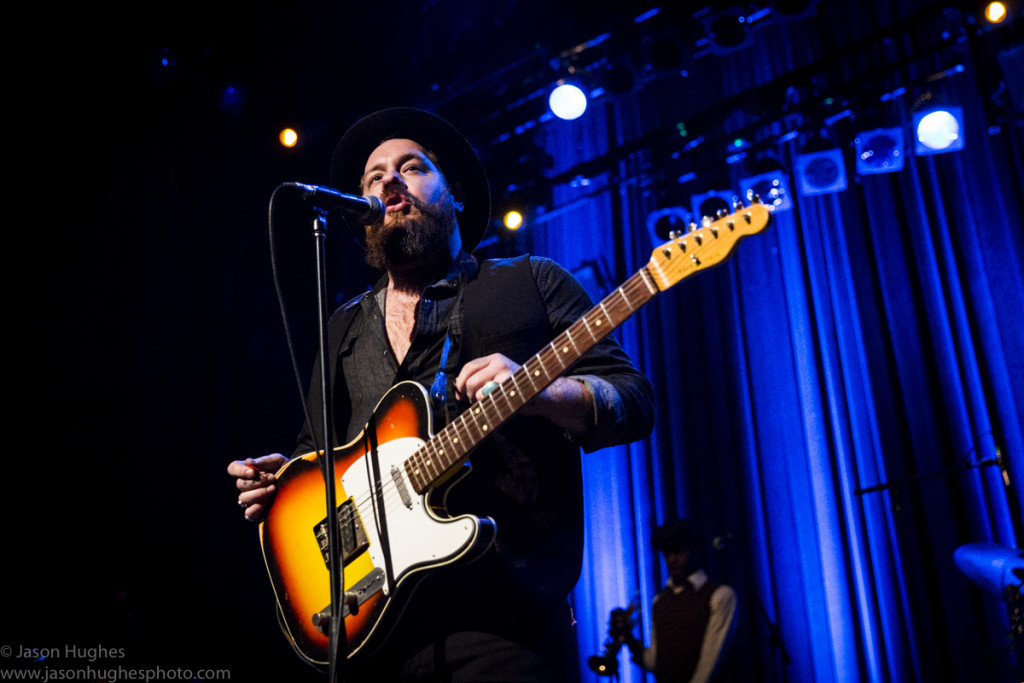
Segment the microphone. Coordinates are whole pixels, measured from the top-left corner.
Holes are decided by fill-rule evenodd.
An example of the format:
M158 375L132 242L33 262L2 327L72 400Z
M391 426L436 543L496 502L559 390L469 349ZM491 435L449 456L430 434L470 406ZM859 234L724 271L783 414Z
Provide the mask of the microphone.
M343 193L328 187L298 183L285 183L284 186L298 188L303 192L303 199L312 203L319 208L326 210L338 209L348 216L358 221L362 225L372 225L383 221L386 212L384 203L381 199L375 196L362 197Z

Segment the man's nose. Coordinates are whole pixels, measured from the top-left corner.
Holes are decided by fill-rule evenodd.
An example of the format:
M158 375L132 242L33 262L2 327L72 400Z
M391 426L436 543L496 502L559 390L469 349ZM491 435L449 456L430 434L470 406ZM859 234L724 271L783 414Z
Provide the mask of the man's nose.
M382 182L382 187L386 188L392 185L397 185L404 188L406 185L400 174L397 171L391 170L386 172L385 173Z

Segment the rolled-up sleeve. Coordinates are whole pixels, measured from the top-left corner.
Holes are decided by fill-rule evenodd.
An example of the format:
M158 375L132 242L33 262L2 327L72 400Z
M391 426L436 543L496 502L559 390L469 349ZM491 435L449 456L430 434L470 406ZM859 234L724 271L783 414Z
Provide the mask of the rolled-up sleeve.
M589 428L586 433L573 435L581 447L588 452L609 446L635 441L648 437L653 427L654 406L653 389L647 377L637 370L617 341L609 335L587 351L566 375L583 382L593 401L593 413ZM580 283L570 273L550 259L532 256L531 265L539 292L547 307L547 314L553 337L562 332L591 309L594 304Z

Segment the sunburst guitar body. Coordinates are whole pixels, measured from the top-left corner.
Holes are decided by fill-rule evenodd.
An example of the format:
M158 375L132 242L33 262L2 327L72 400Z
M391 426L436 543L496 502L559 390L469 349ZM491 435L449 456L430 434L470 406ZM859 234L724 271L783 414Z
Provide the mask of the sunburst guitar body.
M338 524L341 530L344 589L350 600L343 608L348 657L356 657L377 647L390 632L415 584L418 572L477 557L491 544L494 534L493 521L469 516L441 517L430 506L431 495L416 492L403 465L431 436L431 421L427 393L418 383L404 382L393 387L379 403L367 428L355 441L334 451ZM263 553L274 590L284 631L300 655L313 664L327 665L329 640L320 627L331 603L326 534L326 490L317 453L313 453L291 460L276 475L278 492L260 531Z

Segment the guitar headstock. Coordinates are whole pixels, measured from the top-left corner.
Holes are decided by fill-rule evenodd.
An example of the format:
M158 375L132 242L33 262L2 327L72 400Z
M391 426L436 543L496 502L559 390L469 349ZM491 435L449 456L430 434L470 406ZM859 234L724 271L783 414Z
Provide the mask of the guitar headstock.
M663 291L689 276L717 265L728 259L738 242L745 237L762 232L771 223L771 209L754 197L750 204L745 206L737 201L733 213L720 212L713 220L706 217L701 227L693 224L688 232L671 235L672 239L653 250L648 269L659 290Z

